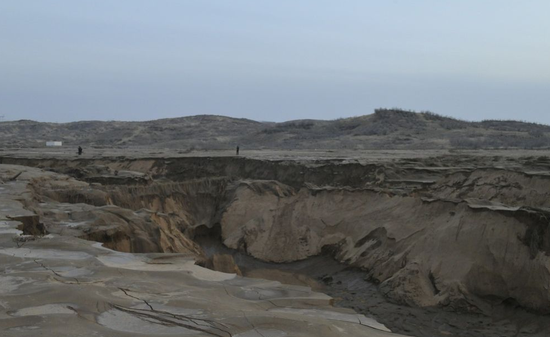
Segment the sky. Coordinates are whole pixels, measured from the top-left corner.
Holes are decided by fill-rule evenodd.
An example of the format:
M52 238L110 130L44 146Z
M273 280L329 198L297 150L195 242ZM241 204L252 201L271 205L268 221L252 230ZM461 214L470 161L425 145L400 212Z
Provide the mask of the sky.
M214 114L265 121L281 121L299 119L332 119L370 114L378 107L424 110L467 120L512 119L550 124L550 0L483 0L442 1L438 0L343 0L115 0L0 0L0 113L7 120L28 119L55 122L83 120L146 120L202 114Z

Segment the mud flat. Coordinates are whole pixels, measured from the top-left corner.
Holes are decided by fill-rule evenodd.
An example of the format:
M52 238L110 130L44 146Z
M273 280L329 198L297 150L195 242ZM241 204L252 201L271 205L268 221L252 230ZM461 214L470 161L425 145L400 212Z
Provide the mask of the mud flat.
M419 307L400 304L387 298L378 285L369 280L368 275L364 270L348 266L337 261L328 252L304 260L288 263L273 263L261 261L236 250L229 249L211 237L202 237L198 241L208 256L231 256L242 275L248 277L275 280L288 284L310 287L316 291L325 293L334 298L334 305L349 308L368 317L372 317L395 332L410 336L462 336L466 337L501 336L547 336L550 326L547 315L540 315L512 305L495 306L490 314L467 312L446 307Z
M267 311L276 315L306 316L310 319L329 320L370 325L376 331L354 332L350 335L375 335L383 330L374 319L396 332L418 336L547 336L550 307L550 230L550 158L541 151L533 155L486 153L439 153L434 156L397 154L384 154L371 160L366 156L313 160L306 158L263 158L224 156L138 157L102 157L70 158L52 155L9 155L0 157L6 171L3 180L9 185L18 171L32 172L32 177L21 175L15 181L26 180L22 209L38 217L52 236L72 242L95 241L112 250L109 257L97 257L87 249L75 249L74 259L88 253L106 267L136 273L185 273L197 280L209 279L213 282L232 282L193 264L240 275L276 280L332 295L324 308L296 306L293 298L284 302L286 307ZM140 312L119 310L94 316L95 322L129 322L119 329L131 333L135 317L149 319ZM28 244L44 244L42 239L19 247L4 246L5 256L36 259L41 253L44 260L59 253L43 254L41 246L34 247L39 253L27 252ZM247 291L239 293L247 300L263 300L267 295ZM277 335L283 328L265 333ZM350 309L338 315L329 312ZM330 302L347 309L335 309ZM242 283L250 279L237 277ZM165 333L181 333L170 329Z
M548 316L535 314L512 306L499 308L490 315L463 312L436 307L425 308L403 305L387 299L377 284L369 282L364 271L346 266L333 260L330 256L319 256L302 261L284 264L267 263L256 260L237 252L233 252L234 259L244 275L248 277L277 280L285 283L311 287L317 291L325 293L334 298L334 305L352 309L383 324L395 332L410 336L462 336L466 337L503 336L548 336L549 327Z

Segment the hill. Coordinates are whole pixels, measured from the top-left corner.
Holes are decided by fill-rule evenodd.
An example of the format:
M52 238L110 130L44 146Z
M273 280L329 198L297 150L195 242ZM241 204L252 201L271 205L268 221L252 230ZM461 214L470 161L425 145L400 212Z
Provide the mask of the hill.
M58 140L72 146L120 147L145 146L164 148L178 148L183 150L202 149L221 149L232 148L238 144L246 148L291 149L402 149L499 148L550 148L550 126L527 122L489 120L478 122L469 122L439 115L429 112L416 112L398 109L377 109L374 114L335 120L297 120L280 123L259 122L251 120L209 115L204 115L139 122L105 121L87 121L59 124L25 120L0 123L0 147L43 147L46 141Z

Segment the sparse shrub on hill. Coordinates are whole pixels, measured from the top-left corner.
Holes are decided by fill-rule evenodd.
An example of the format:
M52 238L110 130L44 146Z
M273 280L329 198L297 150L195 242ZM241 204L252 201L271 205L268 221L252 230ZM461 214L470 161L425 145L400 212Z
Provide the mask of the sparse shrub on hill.
M399 119L400 118L411 119L416 119L417 117L417 113L411 110L406 110L398 108L393 108L389 109L383 108L379 108L375 110L375 117L381 119L391 119L396 118L397 115Z
M419 132L425 129L426 125L425 121L419 118L415 112L395 108L393 109L377 109L371 122L361 127L360 132L355 132L365 135L376 135L380 136L387 135L400 131L406 130L414 133Z
M480 123L482 127L495 130L502 131L530 132L533 131L550 132L550 126L542 124L522 121L506 120L482 120Z
M232 149L239 143L243 149L261 148L270 149L336 149L341 148L378 149L503 148L507 147L533 149L550 148L550 126L513 121L488 120L481 122L470 122L436 114L430 111L417 112L397 108L377 109L374 114L333 120L299 120L280 123L255 121L218 116L197 116L142 122L81 122L62 124L27 121L0 122L0 147L44 147L46 141L56 140L63 141L63 146L74 147L80 145L87 147L144 146L170 148L181 150L194 146L198 150Z
M468 127L475 127L475 124L470 122L446 116L440 115L429 111L421 112L426 120L437 122L441 127L447 130L453 130L464 129Z
M454 137L450 139L450 144L452 148L467 149L488 149L511 148L534 149L550 148L550 137L546 136L534 137L528 137L516 135L511 135L502 134L498 135L492 135L484 137L469 138L467 137Z
M356 118L352 118L348 119L338 119L333 121L334 127L336 130L345 132L353 130L361 126L362 123Z
M301 121L297 122L289 122L278 124L271 128L267 128L262 130L262 133L270 134L277 133L285 132L293 130L307 130L311 129L314 125L314 123L312 122Z

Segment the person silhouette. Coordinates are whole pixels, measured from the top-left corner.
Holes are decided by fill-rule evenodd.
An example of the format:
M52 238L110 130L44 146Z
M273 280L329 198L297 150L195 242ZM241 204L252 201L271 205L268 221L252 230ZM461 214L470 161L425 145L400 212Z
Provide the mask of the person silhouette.
M80 145L78 148L78 155L82 155L83 151L82 147Z
M239 155L240 148L238 145L236 148L236 155Z

